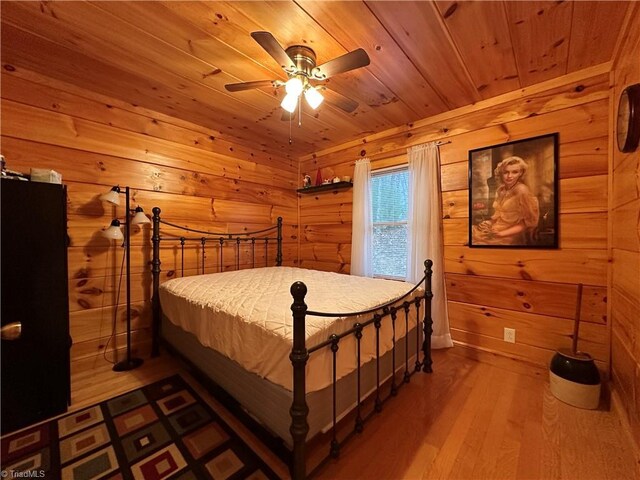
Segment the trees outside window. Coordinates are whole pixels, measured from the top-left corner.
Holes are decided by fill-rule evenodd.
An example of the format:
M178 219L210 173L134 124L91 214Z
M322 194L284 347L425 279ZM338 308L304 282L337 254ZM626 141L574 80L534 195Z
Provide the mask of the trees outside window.
M373 247L373 276L405 280L406 276L407 260L407 243L408 227L407 223L408 211L408 168L402 168L372 173Z

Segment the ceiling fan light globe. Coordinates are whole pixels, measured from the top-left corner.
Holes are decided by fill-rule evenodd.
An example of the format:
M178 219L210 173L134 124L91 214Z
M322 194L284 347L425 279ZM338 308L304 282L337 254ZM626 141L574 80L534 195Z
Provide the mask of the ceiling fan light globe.
M315 110L319 107L322 102L323 102L324 98L320 92L313 87L309 87L305 92L305 98L310 107Z
M281 103L281 107L285 110L290 113L293 113L295 110L297 105L298 95L293 95L289 93L284 97L284 98L282 102Z
M299 77L293 77L286 82L285 86L285 90L288 95L292 95L296 97L302 93L303 89L303 83Z

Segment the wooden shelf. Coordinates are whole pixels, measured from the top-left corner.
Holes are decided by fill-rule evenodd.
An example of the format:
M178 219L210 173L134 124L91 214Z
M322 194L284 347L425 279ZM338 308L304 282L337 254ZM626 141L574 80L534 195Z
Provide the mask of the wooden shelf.
M307 194L312 193L335 190L351 188L354 184L351 182L342 181L340 182L330 183L321 185L304 188L297 189L297 193L303 193Z

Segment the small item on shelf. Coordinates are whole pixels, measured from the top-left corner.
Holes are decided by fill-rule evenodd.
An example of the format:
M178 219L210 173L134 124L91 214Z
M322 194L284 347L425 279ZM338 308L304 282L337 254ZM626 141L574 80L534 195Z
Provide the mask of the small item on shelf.
M335 176L332 181L334 183L339 183L341 180L339 176Z
M316 177L316 181L315 184L316 186L324 184L323 183L321 169L318 169Z
M343 182L351 182L351 177L349 176L343 176L342 179Z
M23 173L7 169L3 172L2 177L7 179L25 181L29 181L29 180L28 176L24 175Z
M343 181L337 182L333 182L332 179L325 179L321 185L316 185L297 189L297 192L306 194L327 191L336 191L340 189L346 189L352 187L352 183Z
M10 170L6 170L6 172L2 175L2 179L3 178L14 180L25 181L29 181L29 178L23 174L19 172L15 172Z
M303 188L309 188L311 185L311 179L310 175L306 174L304 174L303 181Z
M49 169L35 168L31 168L31 172L30 176L32 181L37 182L47 183L62 184L62 178L61 174L53 170Z
M27 181L29 180L28 176L20 172L10 170L6 168L6 163L4 155L0 155L1 170L1 174L2 178L10 179L15 180Z

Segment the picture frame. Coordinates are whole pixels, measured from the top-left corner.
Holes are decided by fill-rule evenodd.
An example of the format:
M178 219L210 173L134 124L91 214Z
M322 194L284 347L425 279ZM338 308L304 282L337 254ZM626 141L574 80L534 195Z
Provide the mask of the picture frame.
M523 248L558 249L558 132L471 150L468 155L469 167L468 181L469 187L469 248Z

